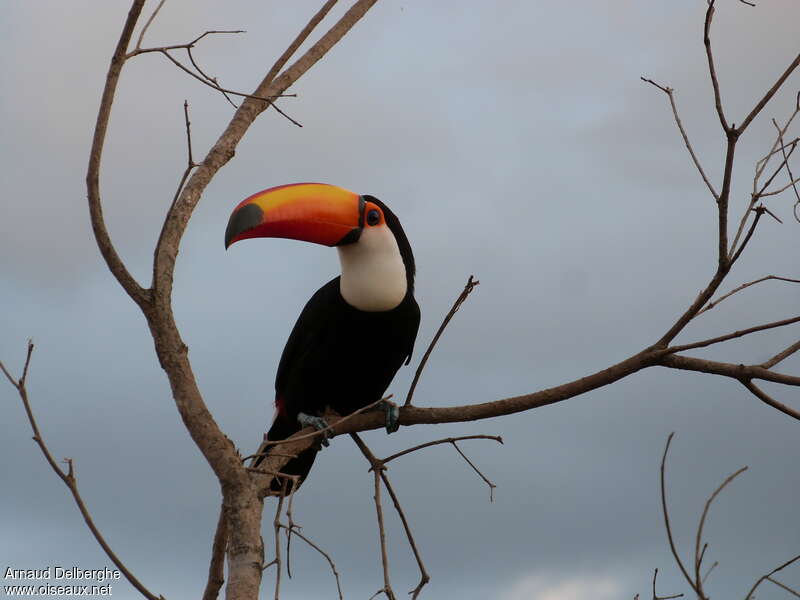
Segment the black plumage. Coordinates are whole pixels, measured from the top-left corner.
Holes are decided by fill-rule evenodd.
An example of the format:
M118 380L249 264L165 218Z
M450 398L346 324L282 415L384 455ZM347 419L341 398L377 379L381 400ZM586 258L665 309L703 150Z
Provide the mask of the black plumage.
M297 420L298 412L320 416L328 406L341 415L349 414L380 399L403 363L410 360L420 321L420 311L414 296L415 265L410 245L395 215L379 200L368 196L364 198L381 206L387 225L394 235L406 268L406 293L400 304L390 310L375 312L362 311L348 304L340 293L340 277L336 277L318 290L306 304L289 336L278 367L275 386L276 417L267 435L267 441L285 439L301 428ZM312 448L293 459L283 468L282 472L306 478L318 451ZM281 480L275 479L271 489L280 490ZM263 460L263 456L254 461L255 467ZM276 446L266 446L266 453Z

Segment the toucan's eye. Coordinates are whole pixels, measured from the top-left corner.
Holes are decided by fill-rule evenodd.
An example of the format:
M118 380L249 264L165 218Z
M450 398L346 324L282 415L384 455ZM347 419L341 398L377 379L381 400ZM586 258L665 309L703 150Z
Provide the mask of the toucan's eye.
M366 219L368 225L372 226L377 225L380 221L380 212L376 209L372 209L368 211Z

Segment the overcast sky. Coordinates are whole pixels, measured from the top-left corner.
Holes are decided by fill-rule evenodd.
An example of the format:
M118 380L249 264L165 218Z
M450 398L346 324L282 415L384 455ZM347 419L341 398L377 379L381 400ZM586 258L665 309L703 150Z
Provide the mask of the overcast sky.
M575 379L616 362L654 342L696 296L715 267L715 206L681 143L664 94L638 80L643 75L675 88L681 115L710 178L719 185L724 147L713 106L702 44L703 1L433 2L381 0L336 48L298 83L281 105L303 128L268 110L250 130L233 159L208 187L183 240L176 273L175 311L206 402L226 434L247 454L255 448L271 419L274 372L286 337L303 304L317 287L339 272L334 250L285 240L258 240L223 250L223 234L230 210L243 198L267 186L318 180L380 197L398 214L413 245L418 266L417 297L424 313L414 363L400 372L388 391L403 398L421 353L470 273L482 282L439 343L414 397L420 406L442 406L500 399ZM660 568L660 594L689 593L669 553L658 503L658 464L668 432L676 431L668 472L674 530L687 562L703 501L728 474L746 463L749 469L718 499L707 526L708 562L720 561L707 586L712 598L742 597L757 578L800 551L798 424L756 400L731 381L653 368L593 393L523 414L474 423L365 434L378 456L446 435L501 434L506 443L464 442L463 449L497 486L492 504L486 486L451 448L440 446L399 459L389 470L433 580L422 597L515 600L607 600L648 596L653 567ZM29 378L30 398L53 454L73 458L84 499L113 549L151 590L168 598L196 598L203 589L220 497L215 479L180 421L142 316L106 270L90 232L85 199L85 167L102 84L128 2L7 2L0 23L2 211L0 221L0 360L17 373L29 336L38 343ZM101 181L107 223L120 253L140 282L148 282L154 241L186 160L182 104L189 99L195 157L203 156L233 113L225 99L154 54L135 58L124 69L110 125ZM113 567L95 543L65 488L36 449L14 388L3 384L0 426L0 568ZM148 33L146 45L184 43L207 29L247 29L247 34L204 39L195 57L228 88L250 91L320 2L225 2L169 0ZM367 598L382 585L368 466L347 438L322 453L294 508L304 532L334 556L347 598ZM800 7L792 0L763 0L756 9L732 0L720 0L713 29L719 74L729 120L738 123L796 54ZM770 281L737 295L697 320L680 338L686 342L797 314L800 286ZM792 195L769 201L784 225L767 218L723 289L769 274L798 277L799 226L791 217ZM747 203L754 163L772 144L770 117L786 120L800 84L797 73L740 142L731 210L737 220ZM336 598L332 577L321 557L293 543L293 580L285 582L284 599ZM797 325L696 354L738 363L760 362L797 339ZM400 595L417 585L414 561L393 514L388 531L395 589ZM116 600L140 597L123 581L113 583ZM797 391L768 387L780 399L799 408ZM764 586L758 598L785 598L780 588ZM800 565L781 576L800 587ZM796 356L780 368L797 374L800 361ZM266 573L263 598L271 595L272 574Z

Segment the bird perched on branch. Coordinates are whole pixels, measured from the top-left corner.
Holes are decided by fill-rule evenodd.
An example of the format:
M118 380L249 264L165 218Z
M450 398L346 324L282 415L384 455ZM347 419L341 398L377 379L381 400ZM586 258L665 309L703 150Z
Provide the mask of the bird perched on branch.
M305 305L288 339L279 363L275 384L275 418L251 466L258 466L275 445L269 443L287 438L309 424L321 430L328 426L321 416L328 406L342 416L379 401L399 367L410 360L420 321L420 311L414 296L415 263L411 247L397 217L386 205L375 197L357 194L336 186L317 183L301 183L270 188L257 193L242 201L231 214L225 234L225 248L240 240L261 237L288 238L337 247L342 274L321 287ZM281 472L306 478L319 448L310 448L289 461ZM386 403L388 432L397 430L398 409ZM283 482L276 478L271 483L272 490L280 491Z

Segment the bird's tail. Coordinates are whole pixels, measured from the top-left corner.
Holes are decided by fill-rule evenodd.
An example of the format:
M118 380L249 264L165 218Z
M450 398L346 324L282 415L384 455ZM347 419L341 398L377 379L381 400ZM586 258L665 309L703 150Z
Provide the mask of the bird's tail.
M286 439L301 429L297 421L278 415L258 449L251 463L251 468L257 468L271 452L280 452L281 446L270 442ZM316 458L317 452L316 448L309 448L288 461L280 471L285 474L300 477L298 486L305 480ZM270 490L280 492L283 486L283 478L276 477L271 481ZM290 481L286 488L288 492L292 490L292 484Z

